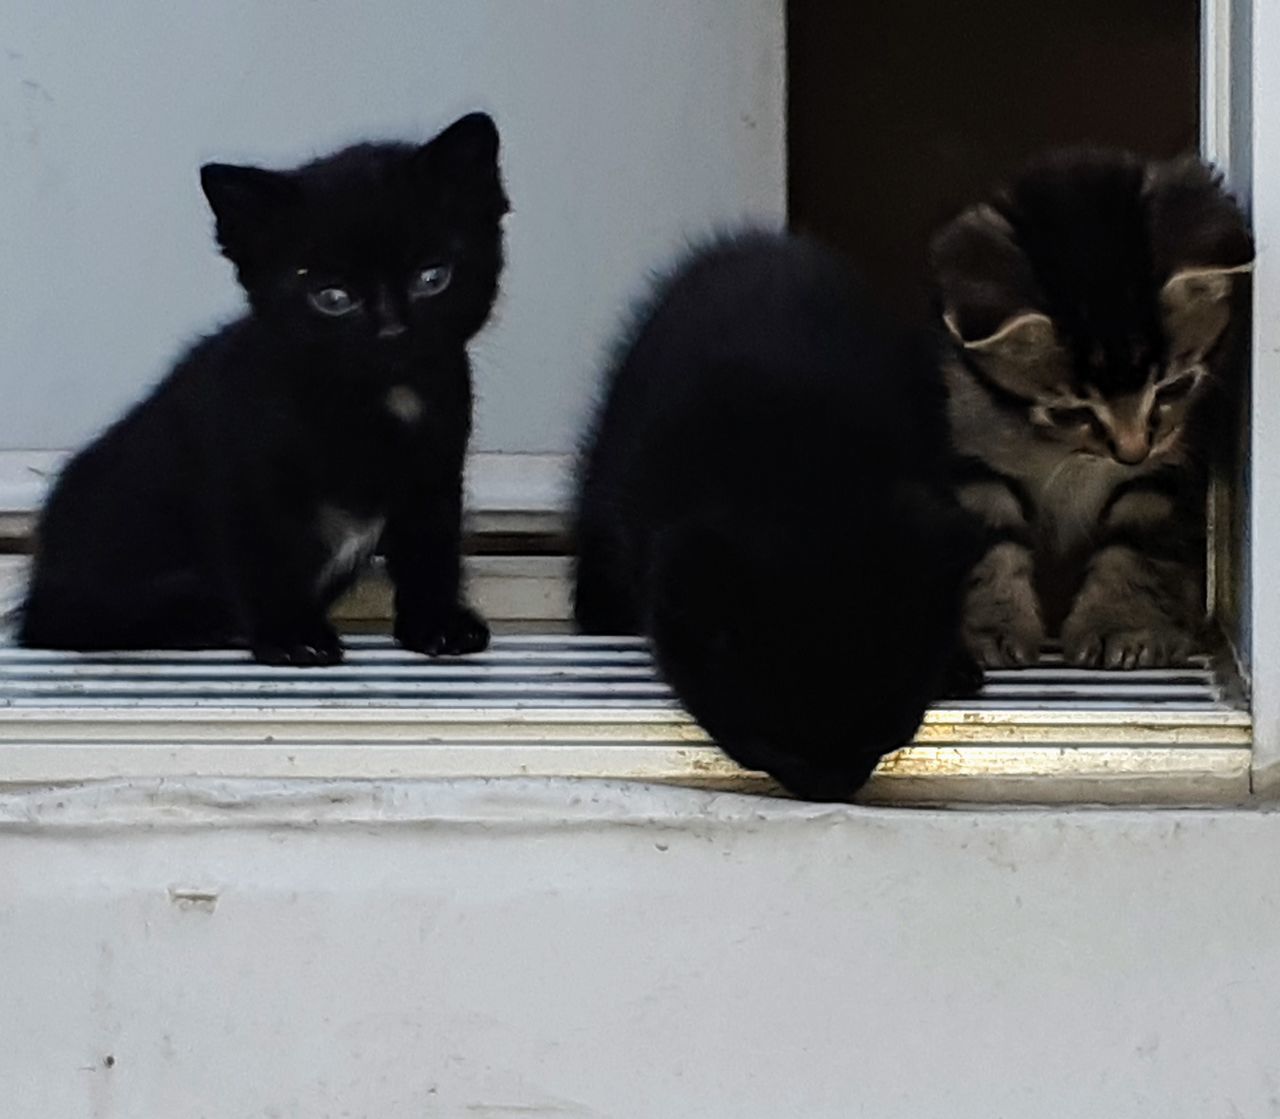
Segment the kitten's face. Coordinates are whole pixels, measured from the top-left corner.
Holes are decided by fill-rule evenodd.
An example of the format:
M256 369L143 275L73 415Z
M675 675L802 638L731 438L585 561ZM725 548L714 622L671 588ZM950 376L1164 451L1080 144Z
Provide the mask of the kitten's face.
M390 354L467 340L486 319L495 297L502 260L500 220L507 208L497 164L498 136L490 118L477 113L460 120L423 147L374 143L348 149L290 173L214 164L202 168L202 183L217 218L219 242L235 266L255 312L290 333L326 345Z
M1138 466L1152 459L1174 458L1181 450L1186 426L1198 399L1210 382L1205 362L1192 356L1165 361L1153 355L1148 347L1140 345L1128 356L1128 367L1119 378L1106 366L1111 359L1098 346L1071 363L1072 375L1046 390L1032 384L1034 394L1028 406L1028 418L1041 438L1061 445L1066 451L1114 461L1124 466ZM1041 360L1065 364L1058 356L1046 354Z
M1075 152L1051 156L1034 166L991 204L973 207L941 232L934 245L934 264L944 304L944 320L971 368L1011 405L1023 407L1037 438L1060 445L1063 450L1132 467L1182 454L1189 425L1219 369L1220 344L1229 324L1235 278L1249 268L1253 248L1239 211L1208 170L1198 163L1147 164L1123 153Z

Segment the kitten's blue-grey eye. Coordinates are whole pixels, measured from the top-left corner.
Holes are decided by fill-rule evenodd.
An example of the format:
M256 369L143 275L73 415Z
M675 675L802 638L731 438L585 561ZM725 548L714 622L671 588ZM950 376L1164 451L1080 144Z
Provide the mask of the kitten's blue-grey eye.
M1198 377L1194 374L1186 374L1158 385L1156 389L1156 398L1160 404L1171 404L1184 399L1189 395L1198 381Z
M346 290L340 287L331 286L310 293L308 297L310 302L314 308L323 314L336 317L345 315L355 310L359 305L359 301Z
M410 294L415 297L432 297L441 293L449 286L452 276L452 270L450 265L441 263L429 266L424 268L415 276L411 286Z

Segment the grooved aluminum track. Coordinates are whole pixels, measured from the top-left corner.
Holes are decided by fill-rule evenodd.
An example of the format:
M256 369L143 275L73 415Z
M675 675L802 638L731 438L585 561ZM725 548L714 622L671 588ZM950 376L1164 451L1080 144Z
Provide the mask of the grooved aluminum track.
M739 769L718 752L655 676L645 645L636 639L555 636L500 636L485 655L433 661L398 649L385 637L347 637L348 659L340 667L307 670L262 667L236 652L76 655L0 646L0 783L62 782L126 776L393 777L559 776L648 780L767 791L766 779ZM1248 796L1250 722L1248 714L1224 699L1207 664L1181 669L1105 673L1070 669L1051 656L1034 669L991 673L981 696L931 710L912 745L885 759L864 795L871 800L938 802L951 800L1215 803ZM857 688L850 686L849 735L857 736Z

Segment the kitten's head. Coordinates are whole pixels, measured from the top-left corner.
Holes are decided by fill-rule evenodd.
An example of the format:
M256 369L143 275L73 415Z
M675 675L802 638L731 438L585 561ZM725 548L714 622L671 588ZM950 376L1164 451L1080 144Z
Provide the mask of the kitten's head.
M937 698L954 656L963 586L982 543L970 520L945 498L921 487L906 485L875 499L875 508L856 511L834 531L801 518L680 527L660 536L654 555L651 613L646 623L661 671L688 710L728 755L747 768L765 771L798 796L818 800L848 800L866 780L881 757L910 741L929 703Z
M499 134L489 116L477 112L461 118L423 146L387 143L357 145L289 172L213 163L201 168L202 187L216 218L217 237L258 315L329 347L379 347L391 353L397 348L463 342L480 328L492 308L502 264L501 219L508 209L498 165Z
M971 367L1011 403L1022 403L1041 436L1074 451L1132 466L1181 454L1187 425L1221 365L1237 277L1249 270L1254 250L1242 215L1213 172L1194 159L1149 164L1128 153L1084 150L1053 153L1029 167L1003 194L962 214L939 233L933 244L932 261L946 326Z

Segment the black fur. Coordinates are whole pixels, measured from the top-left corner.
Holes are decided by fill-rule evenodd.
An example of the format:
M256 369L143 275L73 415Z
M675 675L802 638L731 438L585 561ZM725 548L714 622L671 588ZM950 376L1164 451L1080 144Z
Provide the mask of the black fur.
M974 527L953 501L946 483L946 435L941 387L930 353L914 351L886 330L842 262L810 241L755 232L723 241L693 255L660 290L616 363L583 457L577 517L578 562L575 610L580 628L593 633L644 633L650 637L661 670L685 706L730 756L745 766L765 770L798 796L845 800L863 784L881 756L910 740L926 707L951 681L963 580L979 549Z
M77 649L207 647L249 644L259 661L325 665L341 659L341 644L325 615L385 526L383 541L396 591L395 637L408 648L431 653L476 651L487 644L488 628L459 599L461 470L470 428L472 398L466 345L492 311L502 264L501 218L508 208L498 169L498 134L489 117L472 113L421 147L398 143L361 144L287 173L210 163L200 175L216 219L218 240L248 295L249 313L195 345L147 398L67 464L40 520L32 581L22 613L19 639L30 646ZM356 307L341 315L323 314L315 304L345 308L332 289L345 290Z

